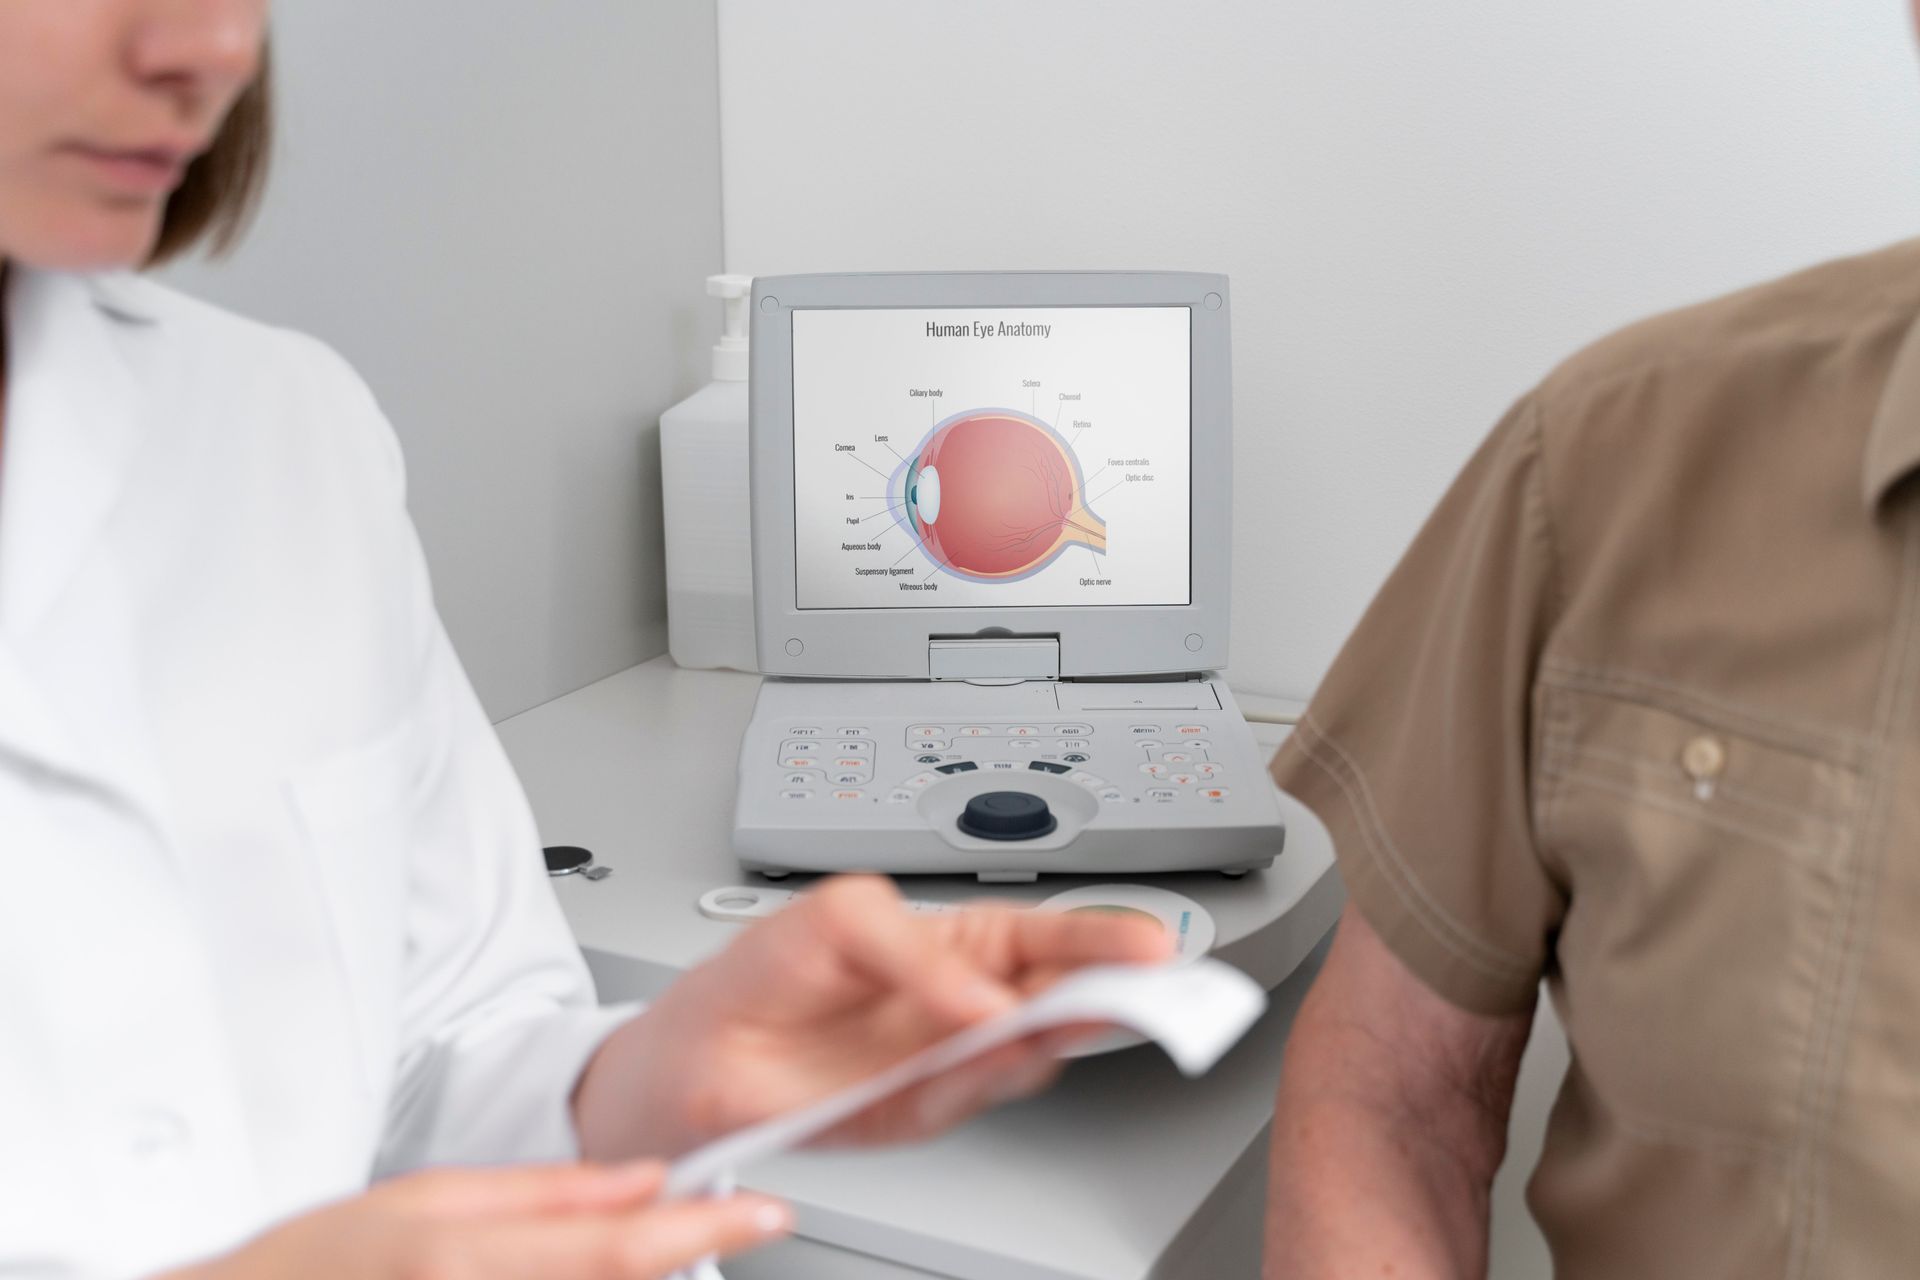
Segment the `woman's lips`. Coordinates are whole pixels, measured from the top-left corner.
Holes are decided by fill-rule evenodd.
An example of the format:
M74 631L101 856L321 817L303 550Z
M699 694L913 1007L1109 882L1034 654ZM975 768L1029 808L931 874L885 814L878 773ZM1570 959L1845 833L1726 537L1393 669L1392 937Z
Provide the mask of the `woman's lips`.
M110 187L130 195L164 195L177 187L192 156L192 151L169 148L131 149L119 150L75 144L63 149L63 154L72 157Z

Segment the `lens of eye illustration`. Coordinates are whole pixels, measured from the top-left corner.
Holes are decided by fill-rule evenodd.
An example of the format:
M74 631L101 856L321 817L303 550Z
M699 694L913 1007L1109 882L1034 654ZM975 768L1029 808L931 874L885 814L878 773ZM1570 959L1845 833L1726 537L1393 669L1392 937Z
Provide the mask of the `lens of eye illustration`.
M945 420L926 437L892 478L899 518L937 564L960 576L989 581L1017 579L1038 572L1070 546L1081 545L1103 553L1107 546L1106 523L1087 508L1079 462L1062 438L1041 420L1010 409L974 409Z

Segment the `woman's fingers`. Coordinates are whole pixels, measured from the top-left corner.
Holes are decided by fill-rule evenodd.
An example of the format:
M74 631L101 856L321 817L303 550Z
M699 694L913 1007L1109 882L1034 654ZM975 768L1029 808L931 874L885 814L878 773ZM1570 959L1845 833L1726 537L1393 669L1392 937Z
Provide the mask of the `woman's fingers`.
M1018 910L1002 906L979 907L947 917L920 917L905 909L891 883L878 877L842 877L826 883L791 910L802 915L791 945L805 945L809 938L824 939L848 965L882 988L906 992L942 1021L962 1026L1008 1009L1036 988L1022 979L1035 972L1054 974L1093 964L1147 964L1163 962L1172 956L1172 942L1158 922L1113 913Z
M852 975L876 993L904 995L940 1025L962 1027L1010 1009L1036 989L1034 974L1052 975L1091 964L1153 963L1169 958L1172 948L1164 930L1148 920L1097 912L1060 913L987 906L943 916L923 916L908 910L890 881L876 876L842 876L826 881L786 911L751 931L725 968L736 998L760 994L771 999L781 984L766 979L787 976L788 989L764 1011L769 1018L804 1021L820 1008L837 1009L863 998L857 988L834 989L834 971ZM816 1000L796 999L795 980L821 985Z
M1005 1011L1017 1003L1016 994L977 957L949 944L945 933L906 909L890 883L876 877L843 877L827 882L773 922L768 931L794 917L794 928L787 932L793 946L827 944L844 963L881 989L905 993L939 1021L961 1027Z
M815 1146L920 1141L940 1135L979 1113L1038 1093L1055 1082L1063 1066L1042 1037L1032 1037L1013 1044L1003 1045L959 1067L890 1096L819 1138Z
M540 1164L479 1168L444 1168L413 1175L384 1184L374 1193L398 1209L431 1217L488 1217L611 1212L635 1209L654 1200L665 1180L665 1166L657 1160L614 1165L574 1164Z
M777 1240L792 1232L792 1210L777 1200L746 1194L724 1199L676 1201L624 1214L588 1214L569 1217L501 1222L445 1234L437 1244L443 1255L428 1261L428 1272L471 1276L476 1280L518 1280L522 1277L563 1277L567 1280L663 1280L704 1258L736 1254Z
M612 1258L615 1267L604 1272L607 1280L650 1280L671 1275L706 1257L725 1257L765 1245L791 1234L794 1223L791 1209L780 1201L756 1195L741 1195L722 1200L679 1200L635 1215L620 1227ZM554 1274L545 1270L525 1274Z
M1172 958L1172 942L1165 929L1156 921L1104 911L1036 911L1006 912L1012 936L1012 950L1018 969L1068 969L1098 964L1152 964Z
M922 1084L906 1100L916 1138L932 1137L953 1128L980 1113L1038 1093L1056 1081L1062 1067L1053 1056L1027 1042L1003 1047L973 1063Z

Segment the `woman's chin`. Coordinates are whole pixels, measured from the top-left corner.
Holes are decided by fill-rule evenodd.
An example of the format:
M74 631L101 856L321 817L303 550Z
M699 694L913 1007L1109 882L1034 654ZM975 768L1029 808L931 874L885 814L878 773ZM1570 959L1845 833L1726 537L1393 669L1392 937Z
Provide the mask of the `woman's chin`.
M51 212L53 216L25 220L0 242L0 257L39 270L79 273L94 273L138 268L146 263L158 238L164 206L163 202L118 205L89 204L82 208Z

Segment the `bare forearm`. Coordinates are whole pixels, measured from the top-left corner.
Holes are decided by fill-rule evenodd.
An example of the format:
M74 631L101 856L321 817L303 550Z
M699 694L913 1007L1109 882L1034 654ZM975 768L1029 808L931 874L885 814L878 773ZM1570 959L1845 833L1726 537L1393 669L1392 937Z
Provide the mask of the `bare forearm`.
M1490 1187L1505 1152L1507 1119L1532 1013L1485 1016L1456 1009L1419 984L1351 906L1341 921L1332 950L1291 1031L1274 1124L1264 1280L1327 1280L1387 1276L1405 1280L1443 1280L1485 1275Z
M1274 1124L1264 1280L1349 1280L1354 1277L1392 1276L1402 1280L1478 1277L1485 1274L1491 1170L1464 1163L1410 1117L1395 1118L1362 1101L1328 1093L1312 1098L1307 1083L1292 1081L1282 1089Z

